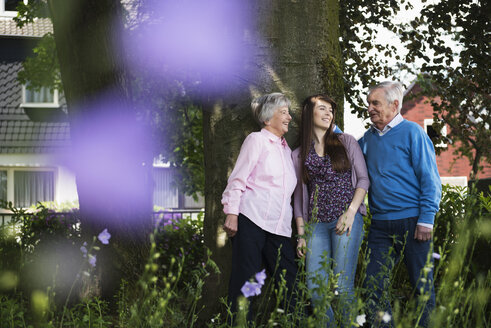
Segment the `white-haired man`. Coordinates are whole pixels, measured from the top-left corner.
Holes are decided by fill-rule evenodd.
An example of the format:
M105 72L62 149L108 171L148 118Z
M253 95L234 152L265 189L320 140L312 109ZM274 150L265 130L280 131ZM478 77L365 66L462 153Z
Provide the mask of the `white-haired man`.
M441 182L437 168L433 144L425 132L418 124L406 120L400 115L404 89L400 82L383 82L370 89L368 97L368 112L373 125L364 135L359 142L366 161L371 185L369 189L369 204L372 220L368 238L369 260L366 272L365 286L368 293L368 304L372 321L378 322L379 327L392 326L393 320L386 320L387 315L382 319L379 313L392 313L387 297L382 297L383 292L388 290L390 272L402 255L408 271L411 284L415 287L415 294L420 295L421 291L428 295L427 299L419 297L420 307L423 311L419 325L424 327L428 325L429 315L435 304L432 270L422 270L426 267L431 268L432 232L435 214L438 210L441 197Z

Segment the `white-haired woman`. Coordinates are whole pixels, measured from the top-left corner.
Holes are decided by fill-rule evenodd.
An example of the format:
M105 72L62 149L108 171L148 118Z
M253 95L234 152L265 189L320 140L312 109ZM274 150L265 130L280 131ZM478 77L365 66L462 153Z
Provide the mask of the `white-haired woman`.
M286 96L280 93L271 93L253 100L251 104L253 115L262 128L260 132L254 132L248 135L243 143L233 171L230 176L222 198L226 220L223 228L232 240L233 253L232 258L232 269L229 286L229 298L233 313L236 309L237 296L240 296L243 285L262 269L262 263L265 264L267 272L275 277L275 282L279 282L279 274L286 269L285 277L289 293L283 306L293 308L295 300L290 296L294 286L297 269L295 261L295 252L291 243L291 232L292 208L290 202L297 182L291 155L291 150L283 136L287 131L292 118L289 113L290 102ZM278 260L279 266L275 268Z

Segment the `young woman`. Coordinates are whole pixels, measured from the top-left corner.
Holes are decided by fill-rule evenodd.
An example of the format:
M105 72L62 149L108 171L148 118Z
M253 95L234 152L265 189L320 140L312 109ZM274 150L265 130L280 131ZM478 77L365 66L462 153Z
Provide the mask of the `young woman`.
M301 121L300 146L293 152L292 157L298 182L294 194L294 212L298 233L297 256L302 257L306 256L306 266L308 274L308 286L312 291L312 303L314 308L319 305L321 295L317 292L318 286L313 278L316 275L328 281L328 272L322 268L322 254L327 251L328 260L334 275L339 274L337 292L349 300L354 298L354 278L359 250L363 234L363 215L367 213L363 200L370 183L363 155L357 142L351 135L334 132L334 123L336 104L330 97L321 94L308 97L303 104ZM311 222L312 230L307 242L303 236L305 232L304 227L305 222L310 220L314 211L314 196L317 189L317 217ZM334 323L334 313L329 305L326 314L328 323ZM349 321L349 311L341 308L347 325Z

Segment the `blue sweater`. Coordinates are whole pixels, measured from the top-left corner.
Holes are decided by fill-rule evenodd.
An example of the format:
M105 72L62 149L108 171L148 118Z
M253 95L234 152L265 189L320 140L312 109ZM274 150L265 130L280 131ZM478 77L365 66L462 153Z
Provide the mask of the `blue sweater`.
M360 146L365 157L371 184L369 190L369 204L372 218L376 220L392 220L413 217L418 217L418 223L424 223L433 224L435 215L438 210L441 197L441 182L437 168L433 144L422 128L416 123L404 120L381 137L375 129L370 128L359 141Z

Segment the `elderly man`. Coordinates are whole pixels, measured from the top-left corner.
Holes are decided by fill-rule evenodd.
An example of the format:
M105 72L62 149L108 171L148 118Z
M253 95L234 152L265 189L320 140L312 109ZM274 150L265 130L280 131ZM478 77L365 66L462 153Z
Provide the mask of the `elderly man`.
M372 220L368 237L369 261L366 272L365 286L368 293L368 305L372 320L381 327L393 325L390 304L387 297L382 297L383 292L388 290L390 273L402 254L409 275L410 281L415 288L415 294L419 296L422 290L428 297L418 297L418 308L423 310L419 325L428 326L429 314L435 305L431 252L432 248L432 232L435 214L438 210L441 197L441 182L437 168L433 144L425 132L418 124L405 120L400 114L403 98L403 86L398 82L384 82L370 89L368 97L368 111L373 125L364 135L359 142L366 161L371 184L369 190L369 204Z

